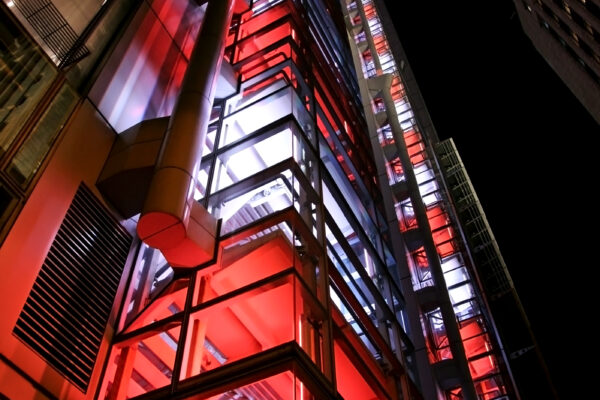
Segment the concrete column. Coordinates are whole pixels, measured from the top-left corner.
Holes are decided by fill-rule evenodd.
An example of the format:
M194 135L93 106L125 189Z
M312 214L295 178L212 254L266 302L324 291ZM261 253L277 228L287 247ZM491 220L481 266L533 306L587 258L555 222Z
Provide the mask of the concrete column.
M421 197L418 184L407 149L402 130L397 115L394 102L390 92L392 75L386 75L375 79L386 79L385 84L376 86L384 88L381 92L388 115L388 121L391 127L398 150L398 155L403 166L408 186L409 194L415 213L433 278L441 312L454 362L458 370L464 399L469 400L477 400L477 395L471 377L465 352L456 318L446 285L443 272L431 231L424 204Z
M365 31L367 39L367 44L371 53L377 73L380 74L382 71L382 67L379 58L379 54L378 54L374 44L373 37L364 8L362 1L356 1L357 7L361 16L363 26L363 30ZM361 71L360 69L357 71Z
M377 132L376 119L372 111L371 98L367 81L359 72L358 82L370 136L371 145L375 156L375 162L383 196L385 218L390 228L394 255L398 263L399 284L405 299L411 339L415 348L414 354L419 383L424 399L429 400L437 399L436 385L429 362L424 338L420 321L420 314L416 297L413 290L409 269L406 259L404 242L399 230L398 222L392 201L392 195L388 184L388 180ZM350 45L356 71L363 71L356 46ZM348 41L353 44L352 29L352 23L345 6L343 8L349 34Z

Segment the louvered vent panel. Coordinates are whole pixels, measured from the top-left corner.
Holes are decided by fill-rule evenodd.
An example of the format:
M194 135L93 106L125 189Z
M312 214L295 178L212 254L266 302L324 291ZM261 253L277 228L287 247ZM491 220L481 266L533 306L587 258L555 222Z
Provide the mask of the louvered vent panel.
M79 41L77 34L60 11L51 0L13 0L12 3L17 7L24 17L40 37L44 43L56 56L59 61L62 68L76 62L89 54L89 49Z
M58 371L84 392L87 388L93 367L128 253L132 238L108 213L87 187L82 184L78 190L46 258L13 331L16 336L34 350Z

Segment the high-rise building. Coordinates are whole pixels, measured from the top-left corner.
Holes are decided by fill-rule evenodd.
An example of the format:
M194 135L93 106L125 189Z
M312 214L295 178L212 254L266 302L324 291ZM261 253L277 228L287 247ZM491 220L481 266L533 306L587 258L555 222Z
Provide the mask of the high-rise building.
M515 0L515 4L523 29L539 52L598 123L600 123L600 3L596 0Z
M71 1L6 0L0 4L0 268L3 311L0 320L0 393L7 398L192 399L519 399L520 377L511 373L537 362L535 347L502 258L452 141L439 142L383 3L375 0L143 0ZM514 325L495 324L495 315ZM535 390L543 398L545 382Z

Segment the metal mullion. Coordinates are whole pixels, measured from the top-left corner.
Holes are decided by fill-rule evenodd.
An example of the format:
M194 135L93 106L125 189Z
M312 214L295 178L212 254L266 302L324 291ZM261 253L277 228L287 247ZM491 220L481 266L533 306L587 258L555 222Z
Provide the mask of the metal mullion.
M292 283L290 281L293 277L295 269L292 265L291 267L287 268L276 273L226 293L217 297L191 307L190 313L196 313L232 300L239 296L252 293L262 287L270 284L278 287L286 283Z
M330 213L325 209L325 220L330 230L337 238L340 245L346 254L349 260L355 267L355 269L359 274L371 292L375 300L384 312L384 316L389 319L394 319L395 317L376 286L371 277L368 276L367 272L340 230ZM380 272L385 275L387 279L391 278L383 272Z
M363 299L367 300L367 298L364 293L363 291L351 275L345 264L335 250L331 244L327 240L328 246L333 253L336 260L352 282L355 289L360 295ZM375 315L375 311L369 301L368 305L367 306L372 313L374 315Z

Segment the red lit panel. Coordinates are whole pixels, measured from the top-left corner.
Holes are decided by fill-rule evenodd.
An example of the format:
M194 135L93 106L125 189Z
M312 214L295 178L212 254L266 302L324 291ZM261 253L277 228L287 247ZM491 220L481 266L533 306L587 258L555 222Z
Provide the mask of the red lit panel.
M407 149L408 153L412 160L413 156L414 156L424 151L425 149L423 142L419 142L412 145L410 145Z
M475 388L478 395L479 400L494 400L502 398L501 396L506 395L506 389L504 385L500 376L494 376L494 377L482 380L475 382ZM451 400L462 400L462 390L459 388L452 390L448 392L449 398Z
M181 379L192 377L198 374L253 355L278 345L293 341L295 337L295 329L294 280L283 278L272 284L266 285L251 291L242 293L232 298L226 298L209 307L192 314L185 346L185 358L182 364Z
M437 249L438 253L441 257L445 257L456 252L458 250L454 242L455 234L453 229L450 225L450 220L446 212L439 206L435 206L427 210L427 215L432 233L433 239Z
M251 13L246 13L243 18L240 28L239 39L242 39L255 33L269 24L274 22L290 13L287 3L284 2L254 17Z
M461 328L460 332L467 358L469 360L469 365L472 377L476 379L493 373L498 372L497 363L494 356L490 354L485 354L490 352L491 348L488 335L484 333L479 321L473 320Z
M274 66L290 58L294 61L296 60L296 56L292 49L291 45L286 41L279 46L272 50L252 59L253 60L244 63L240 70L243 82Z
M506 389L504 385L500 376L496 376L491 378L485 379L475 383L476 390L478 394L482 400L493 400L498 398L501 396L506 394Z
M395 158L388 162L386 166L388 170L388 174L390 174L390 178L394 181L397 181L397 179L403 177L404 173L402 165L400 160L399 157L395 157Z
M220 295L267 277L290 267L293 265L293 254L288 241L280 234L278 234L259 247L255 247L254 243L250 242L248 245L236 246L226 250L223 256L224 259L222 269L215 273L211 281L210 286ZM235 258L234 262L228 262L228 258Z
M463 399L462 394L462 390L461 388L457 388L450 391L449 392L450 400L461 400Z
M454 237L453 230L449 227L437 231L432 233L433 238L438 254L443 258L457 252L457 249L454 243Z
M429 266L424 247L422 247L413 253L412 252L414 263L415 261L415 265L421 268L429 268Z
M267 32L261 33L248 38L239 43L236 49L236 54L234 62L237 62L251 56L270 45L284 38L292 35L292 29L291 22L287 21Z
M355 142L354 133L348 123L344 119L344 129L350 140L350 141L354 143Z
M392 81L391 89L390 90L392 97L394 101L398 101L399 100L405 96L405 92L404 87L402 83L399 78L399 77L395 76Z
M404 131L404 136L405 142L407 146L407 147L419 142L422 142L422 139L421 134L413 129L412 129Z
M421 135L413 130L410 130L404 133L405 142L407 147L407 151L411 161L412 165L417 165L425 160L426 160L426 155L424 142L422 140Z
M350 123L348 122L342 109L338 107L340 94L331 91L334 90L325 82L324 78L320 75L318 70L313 70L314 74L320 90L315 90L315 97L316 101L325 113L328 120L339 136L340 129L335 120L340 121L344 126L344 132L350 141L354 144L354 135L351 130ZM333 119L333 113L337 118Z
M331 139L331 138L325 125L322 118L317 113L317 127L325 139L327 140L330 147L334 147L332 143L330 143Z
M416 166L426 160L425 154L424 150L410 156L411 164L414 166Z
M372 4L370 3L366 3L368 4L363 4L364 8L364 11L367 16L371 16L375 14L376 14L376 12Z
M219 350L228 358L228 362L245 357L280 344L294 340L294 319L293 296L293 284L288 284L264 292L244 301L239 301L210 318L207 324L206 335ZM227 312L229 320L224 320L223 311ZM207 366L212 369L220 365Z
M429 340L425 340L427 352L428 359L431 364L433 364L438 361L437 356L432 350L431 345ZM427 333L425 331L424 335L427 337Z
M443 360L452 359L453 357L450 349L449 346L447 346L445 347L440 349L436 352L438 359L439 360Z
M327 106L321 96L320 91L315 91L315 98L317 103L323 111L329 123L334 131L338 132L339 128L336 123L331 113L331 110ZM339 115L339 110L337 110L334 106L334 112Z
M171 384L171 379L177 348L176 344L180 333L180 326L176 327L141 338L126 346L115 349L107 366L107 378L104 383L99 398L108 398L121 399L134 397Z
M434 231L444 227L448 226L450 222L448 216L438 205L426 211L429 222L431 230Z
M288 67L282 69L283 72L280 72L243 90L243 97L245 98L253 95L270 86L279 82L284 82L280 85L284 85L290 83L291 69Z
M489 354L474 360L469 361L469 367L471 375L473 379L477 379L488 375L494 373L498 373L497 363L494 355Z
M337 386L339 392L345 400L377 400L376 394L364 378L338 344L336 342L334 345L335 362Z
M168 293L154 300L134 319L132 324L126 329L126 332L131 332L149 324L155 321L159 321L173 315L174 314L173 310L183 310L187 291L182 289L183 290L168 291Z
M187 0L153 0L151 6L155 11L159 19L171 36L182 50L187 59L189 59L202 22L203 13L198 6L189 3Z

